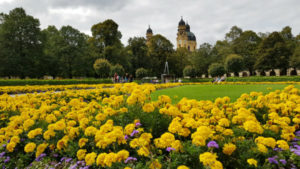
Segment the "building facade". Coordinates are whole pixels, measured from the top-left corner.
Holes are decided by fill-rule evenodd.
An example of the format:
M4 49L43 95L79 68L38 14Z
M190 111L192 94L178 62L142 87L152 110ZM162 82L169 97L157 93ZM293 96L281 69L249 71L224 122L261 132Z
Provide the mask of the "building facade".
M186 24L182 18L181 19L178 25L177 39L177 48L185 48L189 50L190 51L195 51L196 49L197 44L196 41L196 36L190 30L190 26L187 22Z
M196 49L197 44L195 35L190 30L190 26L187 22L186 24L182 18L181 19L178 26L177 39L176 37L177 43L177 48L185 48L189 50L190 51L195 51ZM149 42L153 35L153 31L152 30L149 26L146 32L146 36L147 44L149 44Z

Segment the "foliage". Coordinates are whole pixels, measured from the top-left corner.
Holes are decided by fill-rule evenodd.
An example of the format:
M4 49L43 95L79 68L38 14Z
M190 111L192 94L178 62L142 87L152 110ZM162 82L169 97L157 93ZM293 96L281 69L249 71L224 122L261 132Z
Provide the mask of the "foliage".
M2 76L18 76L22 78L29 77L38 77L42 76L44 72L40 69L40 58L42 55L41 34L39 26L40 26L39 20L31 16L26 14L25 10L21 8L15 8L8 13L10 14L2 14L2 21L0 25L0 72Z
M223 65L219 63L212 63L209 67L208 71L211 76L214 77L219 76L223 76L225 73L225 69Z
M159 34L157 34L152 37L149 42L148 51L149 56L151 59L151 64L150 62L151 68L151 72L156 76L160 76L164 69L165 63L167 61L172 57L173 49L173 44L165 37Z
M240 55L234 54L230 54L232 55L228 55L225 61L225 67L228 73L229 72L239 72L243 70L244 66L244 60Z
M183 71L183 75L185 76L189 76L193 78L196 77L197 73L195 68L192 66L189 65L185 67Z
M120 76L124 76L125 72L125 71L122 65L118 64L115 65L111 67L111 71L110 75L113 76L114 76L115 72L116 73Z
M144 68L138 68L135 73L136 77L138 78L142 78L147 76L148 74L148 70L147 70Z
M94 64L94 66L93 66L96 72L101 78L105 78L108 77L111 71L111 64L105 59L97 59Z
M291 66L296 68L300 68L300 45L295 49L294 53L291 58L290 64Z
M262 42L259 46L258 51L258 56L259 56L255 64L255 68L262 70L267 70L277 68L286 69L288 66L288 62L290 54L290 52L287 47L285 42L281 35L277 32L273 32L265 39Z

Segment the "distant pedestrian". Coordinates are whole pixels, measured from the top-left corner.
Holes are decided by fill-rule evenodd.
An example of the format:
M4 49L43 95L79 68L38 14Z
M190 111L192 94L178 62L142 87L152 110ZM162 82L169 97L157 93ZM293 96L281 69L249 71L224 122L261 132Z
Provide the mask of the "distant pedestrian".
M133 76L131 74L129 77L129 82L133 82Z
M114 83L117 83L118 75L116 72L114 75Z

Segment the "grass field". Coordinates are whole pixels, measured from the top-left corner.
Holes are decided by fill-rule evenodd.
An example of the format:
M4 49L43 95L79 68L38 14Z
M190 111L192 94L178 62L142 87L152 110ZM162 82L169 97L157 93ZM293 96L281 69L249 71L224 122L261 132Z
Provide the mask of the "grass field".
M278 89L282 89L289 85L279 84L265 84L267 85L261 84L251 84L247 85L189 85L172 88L165 89L156 91L153 93L151 95L152 100L157 100L158 96L161 95L167 95L171 97L172 99L172 103L176 103L182 99L184 97L189 98L187 99L206 100L213 100L217 98L218 97L222 97L227 96L231 98L231 101L234 101L241 96L241 94L245 93L249 93L253 91L266 93L272 91L274 91ZM300 88L300 85L295 85L295 87Z

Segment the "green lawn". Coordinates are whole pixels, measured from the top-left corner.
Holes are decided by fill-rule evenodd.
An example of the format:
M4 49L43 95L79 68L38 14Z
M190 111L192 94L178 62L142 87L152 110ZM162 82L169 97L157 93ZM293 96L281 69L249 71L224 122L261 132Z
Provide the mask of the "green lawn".
M173 103L177 103L179 101L184 97L189 98L187 99L206 100L213 100L219 97L229 96L231 99L231 101L234 101L241 96L241 94L245 93L249 93L253 91L267 93L278 89L282 89L289 85L279 84L269 84L265 85L261 84L253 85L254 84L251 84L247 85L188 85L160 90L153 92L151 95L152 100L157 100L159 95L167 95L171 97ZM300 88L300 85L295 85L295 87Z

